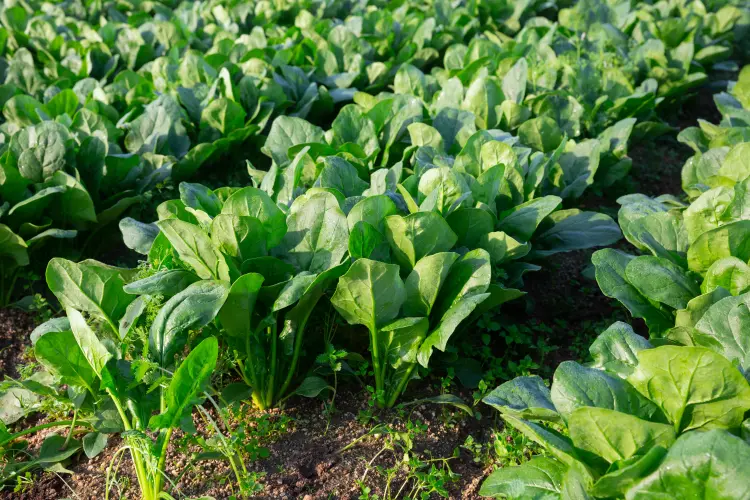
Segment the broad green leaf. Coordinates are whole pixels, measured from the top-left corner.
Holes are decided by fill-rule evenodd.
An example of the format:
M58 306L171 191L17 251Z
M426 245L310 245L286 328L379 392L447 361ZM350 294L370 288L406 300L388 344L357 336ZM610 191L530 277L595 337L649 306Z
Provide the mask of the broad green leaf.
M222 203L213 191L207 187L196 183L181 182L179 186L180 198L185 207L203 211L211 217L217 216L222 210Z
M251 322L256 300L264 279L262 275L255 273L248 273L237 279L232 285L227 296L226 300L220 310L218 316L222 325L229 335L242 338L250 336L252 331Z
M248 259L265 256L267 252L265 230L262 223L254 217L219 214L212 220L210 230L212 243L224 254L237 259L240 263Z
M171 269L158 272L148 277L127 284L123 288L126 293L137 295L161 295L165 297L171 297L182 291L188 286L200 280L200 278L190 271L178 269Z
M743 261L735 257L728 257L715 261L708 269L700 289L705 293L710 292L720 287L728 291L731 295L735 296L740 295L750 290L750 266Z
M550 397L550 391L538 375L517 377L499 386L481 400L485 403L493 407L504 414L510 414L522 419L559 421L560 417Z
M288 231L279 245L273 250L275 255L295 266L298 270L319 273L338 265L347 252L349 235L347 219L334 196L326 191L320 191L297 198L290 209L290 214L287 220Z
M638 363L637 356L638 352L652 347L648 340L636 334L630 325L618 321L603 331L590 346L589 351L594 362L592 366L604 370L622 377L632 372Z
M663 303L675 309L684 309L690 300L700 294L700 289L698 283L680 267L665 259L651 256L640 256L631 260L625 269L625 276L628 282L634 286L642 295L653 301Z
M2 273L7 272L17 267L25 266L29 264L29 258L26 244L22 238L16 234L6 225L0 223L0 262L2 265Z
M353 143L361 146L368 156L373 154L379 150L379 144L374 125L370 119L360 111L358 106L354 105L346 105L341 109L332 123L331 128L333 132L333 138L332 145L337 146L341 146L347 143Z
M592 256L592 262L596 270L596 280L602 292L605 296L619 300L630 312L634 317L643 318L651 331L655 333L662 333L673 326L673 318L668 312L655 306L644 297L626 278L626 267L635 257L613 249L605 249L595 252Z
M404 216L396 215L385 217L385 233L392 250L397 260L404 270L411 270L417 262L425 256L435 253L444 252L450 250L456 242L457 238L444 218L436 212L419 212Z
M550 228L545 228L541 233L533 237L532 251L534 256L545 257L558 253L584 249L594 247L611 245L621 239L621 232L616 223L607 215L595 212L583 212L572 209L556 211L548 216L548 221L552 224Z
M568 430L575 446L580 449L593 453L611 463L645 453L652 447L657 446L669 447L675 441L675 431L671 425L650 422L628 414L604 408L586 407L579 407L570 415L568 421Z
M224 203L222 209L222 213L238 216L247 216L254 217L261 221L266 231L267 247L271 248L279 244L287 231L286 216L266 193L254 187L246 187L232 194Z
M554 196L544 196L524 203L500 214L498 217L499 220L498 229L523 242L527 242L532 236L543 219L556 210L560 205L562 200L558 197Z
M701 498L750 499L750 446L740 438L722 430L711 430L706 432L693 432L682 435L670 449L663 461L655 471L628 491L626 499L657 498Z
M534 457L520 466L502 467L497 469L483 482L478 494L485 497L497 497L530 500L542 500L558 498L561 492L561 485L567 466L556 460L544 457Z
M635 456L627 460L619 461L613 463L606 473L598 479L591 489L591 494L596 497L622 497L632 486L640 481L657 467L667 453L666 449L660 446L654 446L643 455L639 456Z
M746 262L750 259L750 220L742 220L725 225L703 233L690 246L687 253L688 265L691 271L704 274L714 262L727 257L736 257Z
M698 331L706 334L718 344L713 346L715 350L731 361L738 364L742 370L750 370L750 336L746 333L750 327L750 292L736 297L726 297L709 306L695 326Z
M230 271L227 261L218 248L203 229L195 225L176 219L165 219L156 223L161 231L167 238L181 260L191 267L200 278L230 281Z
M384 236L377 229L367 222L360 220L350 228L348 247L350 257L355 260L361 258L369 258L373 260L390 261L389 257L390 249Z
M81 351L96 374L100 377L102 370L108 361L112 356L96 335L80 312L72 308L67 308L66 312L73 335Z
M84 388L93 393L97 376L78 344L72 332L68 331L57 332L57 331L47 333L39 338L34 347L34 355L39 362L52 372L60 376L62 382L74 386Z
M398 213L398 208L388 195L375 195L369 196L360 201L351 209L347 215L348 225L350 232L359 221L366 222L383 234L384 230L385 218Z
M47 285L65 308L72 308L92 315L105 322L111 329L111 334L116 335L118 331L116 324L124 314L127 307L135 298L124 291L123 270L105 265L98 262L89 260L78 263L59 258L54 258L49 262L46 272Z
M194 283L170 299L162 306L152 324L149 335L149 356L164 367L171 365L175 354L179 352L187 341L189 330L202 328L214 320L226 300L229 293L228 283L205 280Z
M148 255L150 249L154 240L159 233L159 228L154 224L148 224L137 221L129 217L120 220L119 224L119 228L122 234L124 244L129 248L143 255Z
M428 316L436 302L439 293L459 255L451 252L442 252L424 257L418 261L405 281L406 293L406 301L403 306L404 315L413 317Z
M262 149L265 154L272 158L276 164L283 167L288 164L290 160L287 153L290 148L299 144L316 143L320 143L325 142L323 130L301 118L286 116L280 116L274 120L272 125L265 144Z
M405 286L399 275L399 270L398 266L365 259L358 259L340 279L331 302L340 314L351 324L360 324L365 326L373 333L397 317L400 309L406 298Z
M653 406L640 397L639 393L627 382L598 369L586 367L572 361L565 361L559 365L554 374L551 390L551 398L555 406L564 419L569 420L576 409L586 407L604 408L636 416L647 418L654 412Z
M459 208L449 214L446 220L453 231L457 236L457 244L469 248L474 248L478 246L486 234L492 232L494 228L494 219L492 214L485 210L478 208Z
M152 430L176 428L183 419L189 416L193 406L201 401L201 394L205 389L215 368L218 357L218 343L215 337L208 337L191 351L175 372L165 393L166 409L158 415L152 416L148 425Z
M742 421L744 412L750 409L750 386L736 367L720 355L703 347L662 346L652 349L643 350L637 353L639 363L634 372L628 376L628 381L644 396L659 406L677 431L682 432L695 429L730 428L738 427Z
M518 129L518 135L522 143L535 149L546 153L555 150L564 138L561 130L555 120L547 116L542 116L524 122Z

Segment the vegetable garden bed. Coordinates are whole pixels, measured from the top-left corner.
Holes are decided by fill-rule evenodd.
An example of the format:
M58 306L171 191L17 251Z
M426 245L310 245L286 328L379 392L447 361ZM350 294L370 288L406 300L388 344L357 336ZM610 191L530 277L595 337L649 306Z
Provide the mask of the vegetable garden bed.
M0 496L11 498L540 498L741 497L750 488L747 444L750 244L747 180L750 176L750 74L750 11L740 2L417 2L216 2L6 2L0 11L0 100L4 114L0 127L0 370ZM699 453L706 461L684 462Z

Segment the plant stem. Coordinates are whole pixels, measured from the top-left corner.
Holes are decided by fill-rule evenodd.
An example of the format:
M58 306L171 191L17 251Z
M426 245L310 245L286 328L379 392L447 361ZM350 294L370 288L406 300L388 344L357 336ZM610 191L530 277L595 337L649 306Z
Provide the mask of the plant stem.
M383 402L379 399L381 394L384 394L385 388L383 382L378 344L377 331L373 329L370 331L371 345L373 369L375 375L376 389L376 402L380 408Z
M387 402L386 407L389 408L393 407L396 401L405 388L407 384L411 377L412 373L416 366L416 363L413 363L406 372L400 381L398 385Z
M273 328L269 327L268 330L271 337L271 363L270 374L267 386L266 406L271 407L273 404L274 390L277 365L277 324L274 322Z
M306 312L298 320L297 331L295 337L295 343L292 358L288 370L286 378L278 394L281 396L285 395L296 373L298 363L301 352L306 324L315 305L323 294L322 288L304 296L293 310L288 313L289 315L299 307L305 307Z
M148 478L140 451L130 441L128 444L130 449L142 495L144 500L152 500L153 497L149 485ZM108 387L106 391L114 403L122 421L126 431L133 431L131 423L126 414L118 397Z
M155 481L153 488L153 497L157 499L163 488L163 480L166 473L164 470L164 466L166 462L168 447L172 432L174 428L170 427L164 431L164 439L162 443L162 449L161 449L157 466Z
M31 434L44 429L56 427L66 427L75 423L75 420L64 420L66 421L49 422L51 423L41 424L24 430L9 436L0 442L0 448L20 437L29 434ZM94 427L89 423L84 421L77 424L84 425L90 428Z
M75 409L69 432L64 443L63 448L67 449L67 447L72 437L73 433L76 423L78 415L78 411L79 410Z

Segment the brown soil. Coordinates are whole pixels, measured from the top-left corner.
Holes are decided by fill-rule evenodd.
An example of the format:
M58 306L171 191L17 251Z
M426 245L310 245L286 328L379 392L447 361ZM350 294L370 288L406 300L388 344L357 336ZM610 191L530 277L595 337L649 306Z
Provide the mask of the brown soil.
M329 498L358 499L361 493L358 480L365 479L373 494L381 494L386 486L385 477L373 467L395 468L403 457L403 450L385 450L378 455L385 443L383 435L367 437L345 451L340 450L370 432L375 422L365 424L356 417L358 413L369 408L363 391L350 392L340 392L336 400L339 407L328 421L318 400L295 399L284 411L273 410L265 414L268 421L279 423L282 418L291 419L286 430L265 440L261 445L268 449L269 457L245 463L249 471L262 474L259 481L264 490L251 497L261 499ZM403 412L391 411L374 412L373 417L397 432L405 431L404 418L425 425L414 440L412 455L422 459L447 458L451 471L457 475L454 482L446 484L451 498L475 499L482 480L492 468L474 461L472 453L460 447L470 434L479 442L487 442L495 426L491 408L479 408L485 415L479 420L448 407L425 404L414 406ZM62 498L67 497L85 500L99 500L105 497L107 467L116 462L115 453L122 442L113 438L105 452L91 460L85 458L67 467L75 473L71 476L43 473L28 490L17 493L0 493L0 498L24 500ZM193 466L171 492L176 498L209 495L219 499L226 499L237 493L234 475L227 461L209 460ZM136 479L129 456L125 453L110 486L110 498L138 498ZM167 470L171 478L177 476L188 464L189 456L201 450L195 445L177 449L184 435L178 431L173 438ZM406 479L402 467L391 481L390 489L400 489ZM245 422L255 423L264 414L246 407ZM208 436L206 425L194 416L199 433ZM45 434L34 437L31 446L39 446ZM408 394L403 401L415 398L418 394ZM407 482L407 492L414 482ZM419 386L414 392L427 389ZM422 393L419 398L431 395Z
M15 308L4 307L0 309L0 377L7 375L11 377L18 377L17 366L23 361L24 347L29 344L29 335L35 325L35 320L30 314Z

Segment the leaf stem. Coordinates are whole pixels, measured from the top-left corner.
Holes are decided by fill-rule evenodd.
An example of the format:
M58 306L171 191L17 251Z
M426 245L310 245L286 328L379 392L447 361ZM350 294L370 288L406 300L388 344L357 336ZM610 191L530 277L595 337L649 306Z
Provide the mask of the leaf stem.
M153 488L153 497L158 499L163 487L163 480L166 474L164 468L166 461L169 442L173 431L171 426L164 431L162 446L159 456L156 472L155 482Z
M273 401L275 385L275 379L277 367L277 324L275 321L273 327L269 327L268 331L271 336L271 361L270 374L267 386L266 404L267 408L273 406Z
M0 448L20 437L46 429L56 427L66 427L76 423L75 420L66 420L64 421L59 421L42 424L20 431L8 437L0 442ZM84 421L78 422L79 425L84 425L90 428L94 428L91 423Z
M411 378L412 373L416 366L416 363L413 363L406 372L399 382L398 385L387 402L386 407L389 408L393 407L396 401L405 388Z
M381 369L381 363L378 344L377 329L370 329L371 345L373 369L375 376L376 388L376 392L375 396L377 405L382 408L383 402L380 395L382 394L385 389L383 382L383 375Z
M149 487L148 477L140 451L129 439L128 443L135 468L138 480L143 496L143 500L152 500L153 496ZM122 421L126 431L133 431L131 423L126 414L118 397L113 393L111 389L107 388L106 391L112 400Z

